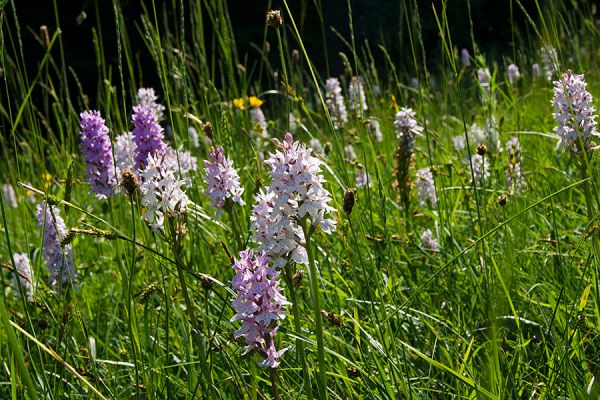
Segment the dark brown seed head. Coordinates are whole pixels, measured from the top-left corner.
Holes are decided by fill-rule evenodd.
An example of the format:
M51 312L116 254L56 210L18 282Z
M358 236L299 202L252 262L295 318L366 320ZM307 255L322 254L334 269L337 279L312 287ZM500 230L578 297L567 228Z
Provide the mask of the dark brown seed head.
M478 144L477 147L477 153L482 156L484 156L486 154L487 150L487 146L484 144Z
M282 24L282 19L280 10L272 10L267 12L267 17L266 15L267 23L268 25L272 27L279 28Z
M212 122L206 122L203 126L203 131L206 137L207 137L212 140L213 136L213 127L211 123Z
M127 170L122 172L120 185L124 188L129 195L132 196L136 193L138 186L138 177L132 172Z
M505 206L507 202L507 198L506 195L500 195L497 201L500 206Z
M355 203L357 190L354 188L348 188L344 193L344 197L343 208L346 213L346 214L350 215L353 209Z

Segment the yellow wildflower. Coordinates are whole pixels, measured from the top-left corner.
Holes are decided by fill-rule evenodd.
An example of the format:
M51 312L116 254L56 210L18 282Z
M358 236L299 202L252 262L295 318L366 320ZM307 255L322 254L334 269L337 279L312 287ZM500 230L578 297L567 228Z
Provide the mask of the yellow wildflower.
M237 109L241 110L245 109L245 99L243 98L235 98L237 99L233 99L233 104Z
M44 181L43 185L44 189L45 189L49 188L52 184L52 176L50 173L46 172L43 175L43 181Z
M249 99L249 103L251 107L259 108L264 102L257 97L255 96L250 96Z

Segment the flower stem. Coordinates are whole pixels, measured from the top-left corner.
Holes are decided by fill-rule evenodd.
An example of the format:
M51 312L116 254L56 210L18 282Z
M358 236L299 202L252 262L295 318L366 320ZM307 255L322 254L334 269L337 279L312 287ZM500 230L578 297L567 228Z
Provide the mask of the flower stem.
M288 262L285 267L286 279L290 292L292 306L292 310L294 322L294 326L297 336L301 335L301 327L299 310L299 306L296 289L293 282L293 272L290 263ZM297 358L300 359L302 367L304 380L304 384L306 388L307 399L312 400L313 398L311 378L306 360L306 356L304 348L304 341L298 337L296 341Z
M277 381L277 377L276 368L269 368L269 372L271 383L271 387L272 395L274 400L280 400L279 391L278 392Z
M311 226L309 221L303 225L303 229L305 238L305 244L309 261L310 282L311 290L311 294L313 301L314 315L316 327L315 328L317 340L317 352L319 369L318 380L317 380L319 391L319 399L327 399L326 369L324 347L320 294L319 289L318 276L311 244Z
M184 263L182 259L182 237L176 233L176 229L171 220L169 224L171 228L171 242L179 279L181 285L181 289L186 307L186 312L192 326L191 336L197 347L199 352L200 365L209 390L213 398L219 398L212 383L212 379L207 360L205 344L200 335L201 331L199 327L193 311L193 304L189 296L188 290L184 273Z

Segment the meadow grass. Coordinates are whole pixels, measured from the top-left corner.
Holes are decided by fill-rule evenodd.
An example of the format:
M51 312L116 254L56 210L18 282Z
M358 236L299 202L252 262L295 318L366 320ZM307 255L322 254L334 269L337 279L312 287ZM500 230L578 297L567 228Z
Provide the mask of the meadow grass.
M462 64L451 35L453 22L446 18L447 1L436 2L431 9L439 31L439 52L424 49L417 0L402 1L398 37L408 43L403 60L394 60L383 44L356 43L351 0L339 3L348 9L349 38L338 35L346 50L325 56L326 66L316 66L300 32L303 15L297 15L282 1L283 26L263 29L271 50L259 43L246 50L236 45L236 33L223 0L151 2L128 27L118 0L112 1L117 59L106 59L100 19L94 29L95 60L89 60L98 73L97 88L83 88L62 47L67 38L57 31L40 34L20 25L16 10L25 4L2 1L0 119L2 127L0 168L2 179L16 189L17 207L3 193L0 250L3 290L0 305L0 398L283 398L376 398L589 399L600 398L600 283L598 279L598 162L595 153L588 160L558 149L552 105L553 83L532 73L533 63L543 64L540 48L552 46L558 54L551 68L585 74L591 95L600 95L597 41L600 37L595 9L584 2L537 2L533 15L517 0L506 3L512 15L526 13L527 31L514 30L511 51L494 60L477 50L477 37L472 37L470 67ZM317 138L324 149L319 153L338 229L329 235L316 228L307 241L311 266L289 265L282 274L283 293L293 304L276 337L278 348L290 347L275 370L256 366L262 358L255 351L241 357L245 343L233 337L240 323L233 321L232 258L246 247L257 247L249 227L255 194L270 181L264 160L276 147L260 134L247 109L238 110L231 101L250 96L262 99L270 137L281 139L289 129L303 144ZM139 199L120 193L102 201L89 193L79 138L79 112L98 108L108 123L111 139L132 129L131 116L137 90L144 83L136 47L150 54L160 86L155 88L165 106L170 146L188 148L201 164L211 149L205 136L195 148L187 131L210 132L211 142L224 148L240 175L246 205L215 219L205 189L202 165L189 176L185 239L175 244L154 233L140 218L145 211ZM43 200L56 206L73 232L72 249L80 290L53 291L47 280L35 205ZM418 137L409 171L412 183L407 201L400 199L395 172L397 139L394 117L401 107L412 107L423 130ZM361 76L368 110L361 114L349 109L349 121L336 128L326 104L324 81L331 76L339 77L346 98L352 77ZM477 186L472 184L478 168L472 161L480 143L470 134L472 124L493 124L498 142L489 143L483 159L490 171ZM28 253L34 273L35 303L28 303L23 286L12 286L15 253ZM505 172L512 159L504 145L513 136L520 141L522 188L508 187ZM437 203L419 204L414 172L428 166L433 172ZM34 35L44 52L33 70L26 63L23 35ZM357 186L356 171L365 170L369 184L358 188L352 213L344 212L344 191ZM487 67L490 72L489 94L479 83L476 70ZM301 3L319 9L325 51L327 25L319 1ZM518 65L522 77L512 85L506 73L509 63ZM420 237L428 228L439 244L430 250ZM380 123L382 142L369 133L372 119ZM329 60L341 58L345 69L332 72ZM467 147L456 151L453 138L462 136ZM54 18L60 27L61 6L54 1ZM352 144L356 159L349 159L345 147ZM249 53L257 55L255 64L245 64Z

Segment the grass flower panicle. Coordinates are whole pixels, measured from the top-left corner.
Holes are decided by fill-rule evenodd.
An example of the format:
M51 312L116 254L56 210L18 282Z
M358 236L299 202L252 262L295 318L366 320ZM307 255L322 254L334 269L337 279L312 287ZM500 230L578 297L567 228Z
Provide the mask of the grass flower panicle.
M115 166L113 158L112 147L105 122L98 111L85 111L80 114L81 137L83 149L83 155L86 165L86 170L89 184L91 185L91 191L96 194L99 198L106 198L111 196L114 192L117 182L115 172Z

